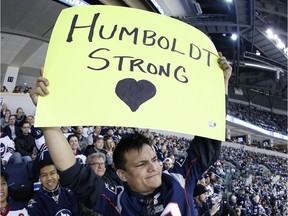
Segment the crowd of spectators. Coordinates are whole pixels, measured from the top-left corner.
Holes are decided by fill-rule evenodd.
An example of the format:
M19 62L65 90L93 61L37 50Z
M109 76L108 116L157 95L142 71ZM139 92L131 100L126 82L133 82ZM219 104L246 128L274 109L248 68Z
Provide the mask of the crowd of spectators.
M205 190L196 191L199 193L207 193L204 200L214 215L245 215L278 216L287 214L287 162L287 158L284 158L247 151L242 148L235 148L222 146L221 159L211 166L199 181L199 184L205 185ZM154 147L158 158L159 163L163 164L163 172L168 172L175 162L180 162L185 159L190 140L186 138L172 135L165 135L147 130L125 127L87 126L72 126L70 127L61 127L62 131L70 145L79 163L85 163L94 170L95 174L100 176L108 183L122 184L113 171L113 159L112 161L113 150L121 138L127 134L138 132L146 136ZM45 140L40 129L34 127L34 116L26 116L23 109L20 106L13 115L6 105L4 108L1 113L1 125L1 145L4 138L10 140L9 146L5 146L1 152L1 166L11 163L34 163L38 155L46 151ZM87 207L79 205L83 216L90 211ZM215 207L215 199L222 207L219 209ZM20 160L15 156L15 152L21 155Z
M33 88L29 86L25 86L24 89L20 86L15 86L14 91L13 89L12 93L22 93L27 94L25 93L30 93L30 92L32 89ZM6 86L1 86L1 92L9 92L9 91Z
M222 184L220 186L225 188L227 192L227 202L231 201L232 195L236 202L236 207L240 208L243 215L272 215L274 216L287 215L287 192L288 188L287 181L287 174L288 162L287 157L282 157L249 151L242 148L235 148L222 146L221 163L215 164L214 170Z
M232 102L230 101L228 104L228 114L232 116L240 119L247 122L273 132L277 132L283 134L287 134L287 114L279 114L265 110L259 107Z

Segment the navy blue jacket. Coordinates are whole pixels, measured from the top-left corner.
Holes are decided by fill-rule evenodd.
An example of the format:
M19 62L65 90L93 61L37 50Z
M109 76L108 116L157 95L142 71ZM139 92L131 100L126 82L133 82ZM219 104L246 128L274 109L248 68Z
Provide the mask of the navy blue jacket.
M70 216L77 216L81 214L79 214L77 202L74 195L72 191L66 188L62 187L60 187L58 192L57 195L53 195L48 193L41 187L40 188L28 203L27 209L30 216L63 216L61 215Z
M206 169L218 159L220 154L221 142L201 137L194 137L187 152L187 156L181 160L176 162L173 169L166 173L162 173L162 184L154 193L152 198L154 203L153 207L155 216L166 215L174 216L179 215L185 216L198 215L195 211L193 199L193 191L198 180ZM107 184L100 178L96 176L89 166L77 163L65 171L60 173L61 179L61 183L72 190L79 201L83 203L89 208L104 215L142 216L149 204L145 201L146 197L138 193L133 192L129 188L121 185L117 186Z

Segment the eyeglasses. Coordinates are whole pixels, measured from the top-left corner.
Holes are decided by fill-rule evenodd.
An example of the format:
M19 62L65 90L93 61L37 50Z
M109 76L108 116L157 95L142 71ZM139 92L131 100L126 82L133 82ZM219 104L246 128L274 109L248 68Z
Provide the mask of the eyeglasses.
M97 163L93 163L89 164L97 167L105 167L105 163L99 163L95 162Z

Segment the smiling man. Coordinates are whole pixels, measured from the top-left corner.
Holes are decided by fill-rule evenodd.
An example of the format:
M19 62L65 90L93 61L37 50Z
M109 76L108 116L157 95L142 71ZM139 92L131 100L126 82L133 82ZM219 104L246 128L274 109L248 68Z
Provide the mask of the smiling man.
M66 188L60 186L59 177L58 173L47 151L44 151L39 158L39 178L41 185L39 190L35 194L28 204L28 212L30 216L38 216L40 215L45 216L49 216L53 215L57 216L64 215L79 215L79 213L76 200L74 196L73 192Z
M78 200L83 203L89 208L104 215L147 216L162 216L166 215L175 216L184 216L197 215L194 210L194 205L192 192L198 180L207 168L219 158L221 145L221 141L214 140L196 136L191 142L185 158L179 162L176 163L169 173L163 173L160 166L154 149L144 135L138 134L130 134L122 138L117 145L113 154L113 160L118 177L127 184L121 185L110 185L104 182L100 177L96 176L91 168L77 163L69 145L60 128L43 128L43 132L45 136L45 140L52 158L56 166L61 171L61 183L72 190L75 194ZM49 92L47 88L49 83L47 79L43 77L39 77L37 81L37 86L30 95L36 106L39 95L46 96ZM228 82L232 72L232 68L220 52L218 61L219 65L223 71L226 94L228 93Z

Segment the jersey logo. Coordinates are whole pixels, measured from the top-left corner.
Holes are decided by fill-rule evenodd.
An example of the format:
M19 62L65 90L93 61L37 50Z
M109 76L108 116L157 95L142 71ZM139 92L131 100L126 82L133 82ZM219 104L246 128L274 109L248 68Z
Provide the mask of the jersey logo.
M28 203L28 205L27 205L29 208L33 208L33 204L37 203L38 202L33 199L31 199Z
M182 167L186 160L186 157L182 157L178 160L176 160L176 163L179 164L180 167Z
M62 209L56 213L55 216L72 216L72 213L67 209Z
M2 143L1 142L0 148L0 152L1 156L4 155L5 151L5 145Z
M111 185L107 183L105 183L105 188L109 190L111 192L115 194L117 194L117 191L115 186L113 185Z

